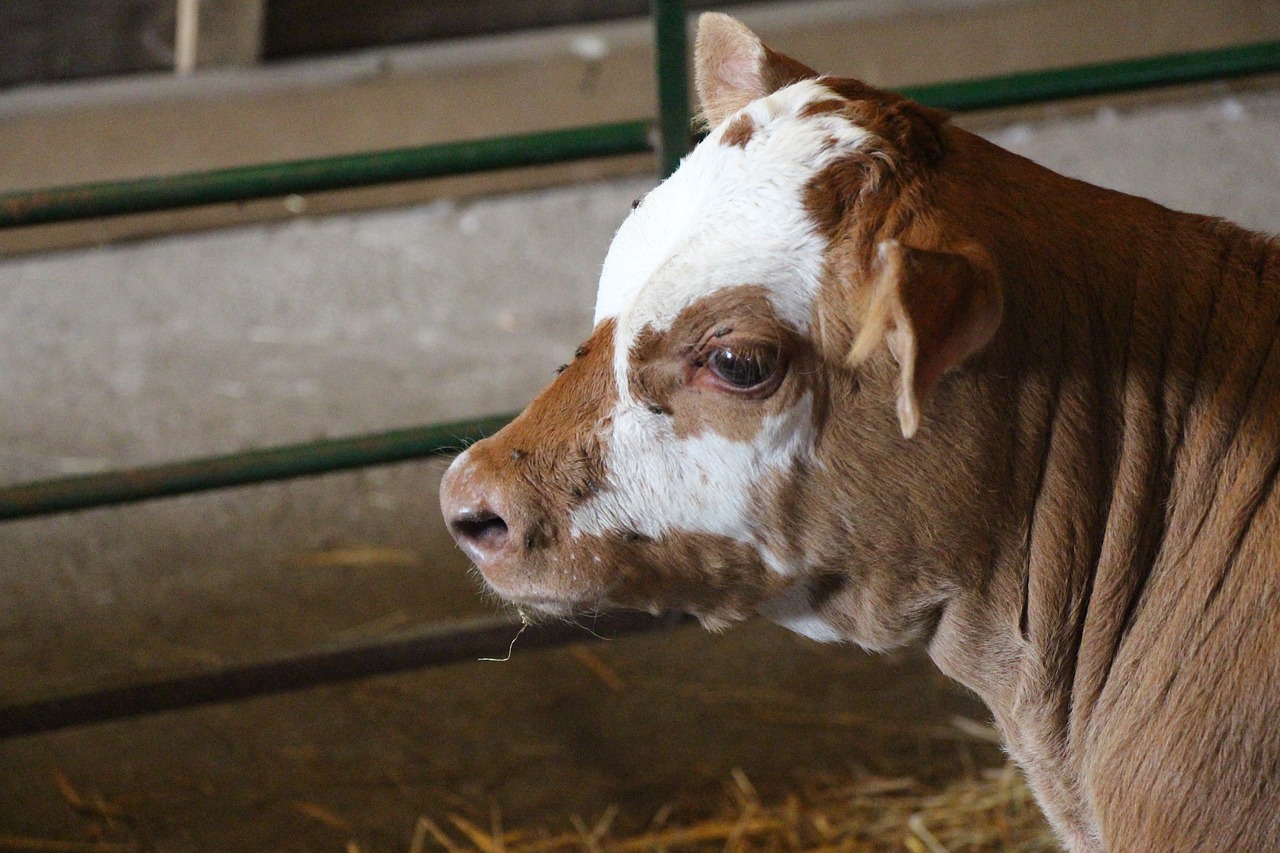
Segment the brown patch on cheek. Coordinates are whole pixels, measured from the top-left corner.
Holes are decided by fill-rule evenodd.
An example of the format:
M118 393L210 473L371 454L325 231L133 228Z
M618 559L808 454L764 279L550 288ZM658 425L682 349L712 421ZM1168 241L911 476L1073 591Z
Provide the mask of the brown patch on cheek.
M805 459L796 459L788 469L771 471L753 487L752 502L762 523L757 531L763 545L785 563L792 565L808 564L813 554L808 538L811 534L812 514L808 511L809 491L816 481L811 463Z
M770 471L753 486L751 500L759 525L756 531L763 546L785 563L792 565L815 565L825 560L824 551L832 546L832 526L814 521L822 516L814 510L814 502L826 506L837 498L828 480L831 471L841 469L846 457L860 453L856 444L843 443L834 448L829 446L828 428L857 394L856 381L838 360L834 363L823 360L813 348L805 347L791 367L803 375L803 392L810 395L814 439L813 456L823 461L818 464L807 454L793 460L788 468Z
M537 516L531 548L545 547L556 541L572 508L601 488L605 478L604 453L599 434L615 407L618 396L613 373L614 321L603 322L549 387L539 394L514 422L489 439L473 447L473 453L485 453L498 478L516 489L519 504Z
M758 434L762 424L763 416L744 416L737 406L719 397L716 392L690 391L689 395L698 394L703 398L695 404L685 403L677 408L674 417L674 428L677 437L682 439L693 437L711 431L737 442L749 442Z

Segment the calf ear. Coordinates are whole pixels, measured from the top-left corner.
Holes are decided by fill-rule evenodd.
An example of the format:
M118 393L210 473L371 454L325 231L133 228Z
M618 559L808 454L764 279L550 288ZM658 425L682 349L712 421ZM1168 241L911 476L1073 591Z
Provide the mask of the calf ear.
M816 77L817 73L803 64L774 51L762 43L758 36L736 19L722 13L705 13L700 16L695 47L695 83L703 115L709 127L715 127L727 117L752 101L799 80Z
M1002 296L994 267L984 249L970 242L951 251L931 251L905 246L893 239L879 243L865 319L847 358L852 366L864 361L883 339L900 367L897 411L903 436L910 439L918 429L921 404L946 373L983 348L993 338L1002 317Z

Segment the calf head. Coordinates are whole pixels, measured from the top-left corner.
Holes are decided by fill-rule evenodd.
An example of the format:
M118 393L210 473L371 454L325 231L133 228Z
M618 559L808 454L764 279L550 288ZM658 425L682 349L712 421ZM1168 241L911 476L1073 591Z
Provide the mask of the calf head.
M923 405L946 374L985 346L999 323L1002 299L986 251L930 206L931 187L947 158L949 127L943 114L852 80L826 78L771 50L731 17L709 13L701 18L695 61L697 88L711 132L671 177L646 196L620 228L603 265L593 332L552 384L507 428L470 448L453 463L442 484L442 508L452 533L498 595L531 610L558 613L608 606L685 610L718 627L761 610L814 636L845 637L876 647L899 641L939 593L911 564L910 555L926 545L904 484L928 487L939 454L916 450L930 427ZM845 621L814 618L824 601L837 598Z

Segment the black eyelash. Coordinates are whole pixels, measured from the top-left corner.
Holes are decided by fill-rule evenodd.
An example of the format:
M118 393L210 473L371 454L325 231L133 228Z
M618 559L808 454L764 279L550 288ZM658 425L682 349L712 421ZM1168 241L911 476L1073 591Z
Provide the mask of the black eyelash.
M641 204L643 199L637 197L631 204L631 209L634 210L638 208Z
M769 380L777 374L781 361L779 353L765 350L729 348L719 347L707 353L704 360L705 367L713 374L736 390L746 391L764 386Z

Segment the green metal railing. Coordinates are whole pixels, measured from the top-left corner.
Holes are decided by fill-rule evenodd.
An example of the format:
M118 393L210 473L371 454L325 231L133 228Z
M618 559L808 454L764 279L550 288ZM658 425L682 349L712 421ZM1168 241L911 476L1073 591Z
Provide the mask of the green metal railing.
M508 652L518 635L522 652L595 638L613 638L688 625L692 620L674 613L659 618L639 613L616 612L592 620L589 633L580 625L564 620L521 626L499 617L431 625L366 643L338 645L289 656L124 685L108 685L95 689L52 695L33 701L0 706L0 739L42 733L68 727L136 716L140 711L159 712L308 688L322 684L462 662Z
M202 204L242 202L256 199L653 151L651 123L640 121L505 137L210 171L130 181L108 182L0 194L0 229L90 218L164 210ZM1031 72L901 89L903 94L930 105L962 112L1230 78L1280 71L1280 42L1274 42L1070 68ZM689 108L684 57L686 40L681 3L655 0L659 92L659 144L663 175L672 172L689 143Z
M424 458L456 451L497 431L509 421L511 416L497 416L492 418L417 427L346 438L339 438L102 473L54 479L0 489L0 520L26 518L89 508L131 503L158 497L199 492Z
M1026 72L901 89L901 93L927 104L959 112L999 108L1156 88L1232 79L1261 74L1280 72L1280 40L1254 44L1063 68Z
M651 152L649 122L638 121L463 142L431 145L352 155L310 159L116 182L104 182L0 195L0 229L173 209L206 204L237 202L529 166Z
M660 174L665 176L674 172L680 160L691 146L687 36L684 3L653 3L654 39L660 138L658 144Z

